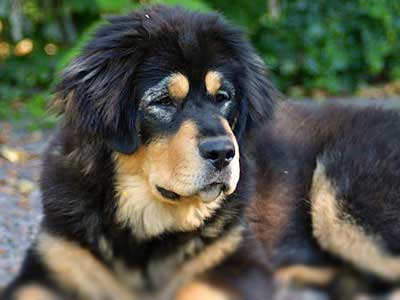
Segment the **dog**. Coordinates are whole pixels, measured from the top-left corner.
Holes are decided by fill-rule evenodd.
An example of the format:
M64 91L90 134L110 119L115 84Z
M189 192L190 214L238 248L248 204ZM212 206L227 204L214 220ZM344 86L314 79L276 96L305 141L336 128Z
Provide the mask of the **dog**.
M44 214L40 232L27 253L21 271L1 295L3 300L214 299L275 299L277 283L327 286L346 270L396 286L400 276L398 211L399 207L400 122L398 112L372 108L309 105L283 101L266 77L264 64L240 31L216 14L188 12L180 8L153 6L119 17L114 17L97 31L78 57L66 68L56 89L54 107L63 117L45 155L41 180Z
M267 282L268 273L252 256L243 254L256 241L246 234L248 227L243 220L245 204L249 198L244 167L246 161L240 151L251 128L272 115L274 90L266 78L263 64L241 32L214 13L205 14L161 6L147 7L127 15L110 18L108 24L99 28L80 54L64 71L56 88L53 107L62 115L61 123L45 154L41 182L44 216L38 236L28 251L20 273L4 292L2 300L117 299L195 299L191 290L202 290L199 294L209 299L234 294L255 300L259 293L264 298L266 292L249 288L251 280L242 291L226 291L223 287L232 285L253 272L259 282ZM223 265L235 273L228 276L218 268ZM219 285L212 288L206 285L210 278Z
M258 130L253 143L252 155L255 167L256 187L247 212L247 219L270 263L276 280L281 283L330 289L344 276L351 279L355 294L390 294L393 289L397 289L400 278L400 223L397 217L400 211L400 142L398 138L400 133L400 112L375 106L361 108L353 105L326 104L321 105L284 101L275 106L274 117ZM348 283L342 297L339 288L331 292L331 299L350 299ZM383 299L396 299L389 296Z

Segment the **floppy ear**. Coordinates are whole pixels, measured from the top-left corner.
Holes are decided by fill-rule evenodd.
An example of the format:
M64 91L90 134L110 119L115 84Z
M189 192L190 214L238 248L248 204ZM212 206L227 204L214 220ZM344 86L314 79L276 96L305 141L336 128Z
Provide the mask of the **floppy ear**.
M132 153L138 148L139 144L138 128L136 123L137 107L135 100L135 90L133 84L134 71L143 54L143 36L145 35L141 20L133 15L111 18L109 24L103 26L96 31L93 38L84 48L80 56L73 60L61 75L61 79L56 88L56 108L64 115L64 119L67 125L90 138L101 139L113 150L127 154Z
M236 40L234 49L236 49L236 54L241 62L243 72L241 75L241 87L240 91L241 105L241 114L243 122L239 122L240 126L237 130L242 132L250 130L258 126L272 117L275 105L280 99L283 96L276 90L268 79L265 65L261 58L256 53L253 47L240 34L240 42Z
M281 97L280 93L276 90L272 84L268 79L265 65L261 58L257 55L252 48L243 58L245 66L245 75L244 96L246 104L247 104L248 116L245 130L249 130L266 121L272 117L274 109L276 103Z
M246 57L247 73L247 81L245 89L246 91L247 102L249 105L250 122L261 122L271 117L273 113L274 107L280 95L268 79L265 65L261 58L255 53Z

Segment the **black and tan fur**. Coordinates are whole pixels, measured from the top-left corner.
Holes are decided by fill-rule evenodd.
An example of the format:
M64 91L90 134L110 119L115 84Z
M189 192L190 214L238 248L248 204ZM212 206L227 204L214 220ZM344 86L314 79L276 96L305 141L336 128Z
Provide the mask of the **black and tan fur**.
M66 68L56 89L55 107L62 115L62 122L45 155L41 186L43 196L44 218L39 235L27 254L21 272L5 291L2 300L76 300L191 299L193 288L209 294L251 298L263 297L267 292L238 286L237 291L227 291L225 287L252 271L268 288L266 267L252 261L254 256L241 255L245 247L254 248L252 238L243 219L245 202L249 199L244 168L246 161L240 150L244 143L244 135L256 124L271 115L273 91L264 75L264 67L241 32L224 21L219 15L194 13L178 8L154 6L120 17L111 18L109 24L100 28L78 57ZM232 266L236 273L228 276L217 267L223 265ZM213 287L206 284L213 277ZM247 265L243 270L238 264Z
M274 271L275 280L283 283L294 282L298 284L327 287L339 277L349 272L363 282L362 292L383 292L398 286L400 279L400 223L398 217L400 210L400 112L375 107L359 108L350 106L305 104L286 101L276 106L274 118L261 128L253 137L254 145L252 156L255 160L256 191L247 213L252 230L262 243Z
M340 273L353 272L363 278L371 277L396 286L400 278L399 240L400 184L400 121L398 112L333 106L311 106L286 102L275 103L278 96L265 77L264 66L240 32L215 14L191 13L178 8L155 6L125 16L112 18L109 24L100 28L78 57L66 69L56 90L55 108L64 116L45 157L41 183L45 216L37 239L28 251L20 273L4 292L1 300L96 300L171 299L258 300L273 299L276 284L329 285Z

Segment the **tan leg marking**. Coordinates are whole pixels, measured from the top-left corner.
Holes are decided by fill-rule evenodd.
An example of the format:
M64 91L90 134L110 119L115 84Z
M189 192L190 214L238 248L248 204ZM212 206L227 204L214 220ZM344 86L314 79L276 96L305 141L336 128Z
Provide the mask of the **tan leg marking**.
M57 296L51 291L37 284L29 284L29 285L21 287L15 292L14 296L16 300L56 300L60 298Z
M109 299L128 300L135 299L135 296L128 292L118 281L110 271L87 250L77 244L52 235L44 232L39 235L37 249L47 267L50 269L58 283L66 288L79 293L81 297L92 300Z
M213 267L219 263L224 259L230 254L234 252L238 247L242 240L242 235L243 229L240 225L234 228L223 237L216 241L199 254L196 258L184 265L180 273L185 277L189 275L199 274Z
M295 265L286 267L277 270L274 275L278 282L285 284L296 283L303 285L310 285L323 286L328 284L332 282L336 275L338 270L334 268L324 267L314 267L303 265Z
M167 295L175 292L193 280L197 276L216 266L220 263L238 248L243 238L242 235L243 229L241 225L233 228L223 237L216 241L205 249L196 257L184 265L172 280L165 291L164 291Z
M211 95L216 95L222 84L222 76L219 72L215 71L210 71L206 74L205 79L205 84L207 92Z
M384 251L380 246L380 242L379 237L369 235L351 219L351 216L342 217L341 209L338 203L337 194L335 188L327 177L322 163L318 162L317 167L314 173L311 194L313 234L323 248L352 263L360 269L370 272L389 280L396 280L400 279L400 257L392 256Z
M172 75L170 80L168 84L168 90L169 94L172 98L180 100L184 99L187 95L189 91L189 82L187 78L187 77L180 73L177 73Z
M232 295L223 290L200 281L195 281L188 284L178 291L176 298L176 300L228 300L233 299Z

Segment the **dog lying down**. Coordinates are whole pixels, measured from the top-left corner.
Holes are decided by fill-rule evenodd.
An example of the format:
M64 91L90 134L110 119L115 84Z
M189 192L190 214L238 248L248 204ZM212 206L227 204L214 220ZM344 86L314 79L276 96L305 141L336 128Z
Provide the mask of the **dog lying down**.
M81 53L65 70L55 92L54 107L63 117L44 158L41 184L44 212L40 233L28 251L19 274L4 291L1 300L37 300L232 299L255 300L274 299L280 284L329 287L344 273L363 279L365 291L381 291L395 287L400 278L400 122L398 112L374 108L360 109L336 106L311 106L283 101L266 78L264 65L242 33L217 14L188 12L182 9L154 6L141 9L125 16L111 18L108 24L98 29Z

